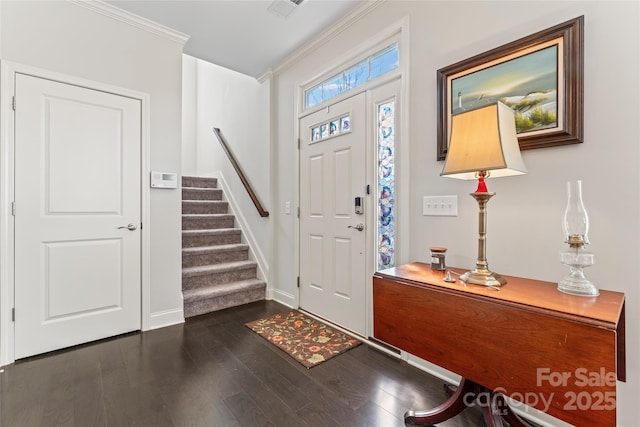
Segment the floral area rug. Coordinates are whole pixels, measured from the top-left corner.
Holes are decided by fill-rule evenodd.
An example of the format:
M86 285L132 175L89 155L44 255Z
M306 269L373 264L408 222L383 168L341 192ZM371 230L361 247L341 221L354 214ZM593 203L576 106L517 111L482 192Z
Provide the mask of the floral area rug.
M361 341L339 331L315 319L311 318L296 310L295 309L245 324L252 330L288 354L308 369L315 366L361 344Z

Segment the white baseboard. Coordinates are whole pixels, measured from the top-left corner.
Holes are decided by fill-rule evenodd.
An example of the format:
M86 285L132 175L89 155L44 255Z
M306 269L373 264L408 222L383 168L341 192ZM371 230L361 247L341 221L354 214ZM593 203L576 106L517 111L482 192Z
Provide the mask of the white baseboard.
M291 308L297 308L296 297L280 290L274 289L269 288L267 298L275 301L287 306Z
M430 362L407 353L403 353L403 357L407 362L409 364L438 378L448 383L453 384L459 384L461 377L458 375Z
M172 310L169 310L150 314L150 317L147 330L151 330L174 325L183 323L185 322L183 307Z

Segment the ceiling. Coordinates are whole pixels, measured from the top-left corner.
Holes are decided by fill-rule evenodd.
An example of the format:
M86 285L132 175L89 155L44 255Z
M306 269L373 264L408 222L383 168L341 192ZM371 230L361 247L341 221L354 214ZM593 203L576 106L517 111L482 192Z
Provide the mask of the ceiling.
M305 0L297 6L290 0L106 0L105 2L190 36L185 48L184 53L250 76L258 77L279 64L304 44L362 4L371 0ZM274 8L281 12L277 14L269 10ZM286 10L290 12L286 18L282 16Z

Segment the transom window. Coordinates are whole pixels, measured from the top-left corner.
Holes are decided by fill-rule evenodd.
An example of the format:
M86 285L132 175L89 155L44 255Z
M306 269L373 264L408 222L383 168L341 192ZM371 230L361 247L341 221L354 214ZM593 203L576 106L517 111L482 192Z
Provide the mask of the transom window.
M309 89L304 91L304 108L307 109L319 104L372 80L396 69L399 67L399 54L397 42L375 53L367 58L329 78Z

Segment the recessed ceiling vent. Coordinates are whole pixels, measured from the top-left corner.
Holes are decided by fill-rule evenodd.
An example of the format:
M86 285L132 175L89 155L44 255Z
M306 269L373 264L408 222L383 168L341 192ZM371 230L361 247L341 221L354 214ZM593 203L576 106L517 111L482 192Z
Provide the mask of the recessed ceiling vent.
M297 6L301 4L305 0L274 0L268 8L268 11L282 18L286 18L295 10Z

